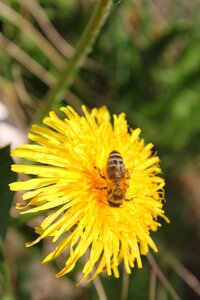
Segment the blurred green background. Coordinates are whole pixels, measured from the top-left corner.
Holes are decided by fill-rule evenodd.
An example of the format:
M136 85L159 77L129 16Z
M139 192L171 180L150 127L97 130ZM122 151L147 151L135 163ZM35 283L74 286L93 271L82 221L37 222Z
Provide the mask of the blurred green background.
M94 46L93 50L81 69L72 86L58 105L70 104L80 113L80 103L86 104L89 108L107 105L111 113L125 112L130 126L134 128L140 127L146 143L152 142L161 159L163 175L166 180L166 202L164 207L171 222L168 226L162 220L163 228L152 235L160 251L154 257L181 299L199 299L200 293L199 283L191 276L200 277L200 158L200 11L200 1L145 0L141 1L123 0L114 2L110 15ZM15 143L19 135L25 135L29 127L37 117L37 107L43 100L47 92L53 85L67 58L73 53L73 49L94 8L95 0L40 0L0 0L0 101L9 113L5 118L1 117L1 124L7 124L19 132L14 137ZM94 286L75 287L79 270L79 265L67 278L55 279L53 275L61 262L51 266L40 265L41 258L48 250L50 246L46 241L30 249L24 249L24 242L35 239L32 227L38 220L26 220L14 210L14 201L9 216L6 221L10 226L1 229L1 235L7 233L3 248L6 253L2 254L1 261L0 291L1 299L16 299L99 299ZM134 269L130 278L128 299L149 300L149 286L151 269L144 257L142 270ZM122 288L122 279L107 278L102 275L101 280L109 299L120 299L120 292ZM157 280L157 300L173 299L161 283ZM6 190L2 199L1 220L8 210L12 195ZM3 149L0 154L2 160L10 164L8 150ZM12 174L4 173L4 167L0 176L10 182ZM198 291L188 285L191 279ZM5 283L4 279L8 271L7 277L11 285ZM3 254L6 258L7 266L4 265ZM7 189L7 185L3 183L2 188ZM185 266L191 273L185 273ZM51 23L47 23L47 16Z

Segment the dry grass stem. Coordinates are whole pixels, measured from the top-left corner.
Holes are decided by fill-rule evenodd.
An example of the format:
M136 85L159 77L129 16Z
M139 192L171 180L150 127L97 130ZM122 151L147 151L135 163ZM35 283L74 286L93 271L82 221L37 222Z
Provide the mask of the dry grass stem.
M37 0L21 0L20 2L27 8L28 8L30 12L34 17L37 22L40 26L42 30L51 42L64 56L68 57L73 54L74 50L72 46L66 41L63 38L57 31L51 23L48 18L48 17L43 9Z
M121 300L126 300L128 296L129 280L129 275L126 271L124 266L123 271L122 286Z
M177 294L170 282L169 282L167 278L156 262L151 253L149 252L147 256L147 259L150 265L154 271L158 278L159 278L163 285L174 300L181 300L179 296Z
M55 48L63 55L68 58L74 53L74 49L59 33L51 23L47 15L37 0L20 0L22 5L29 9L29 11L33 16L46 36ZM86 58L85 62L85 66L90 69L94 70L98 70L103 67L102 66L101 64L89 58Z
M11 41L4 35L0 32L0 45L9 56L13 58L17 61L29 71L37 77L45 84L49 87L52 87L54 83L55 84L56 80L57 79L40 64L25 52L17 45ZM88 90L88 87L86 83L79 77L77 77L77 82L76 80L75 86L77 86L81 88L84 87L84 91L83 92ZM70 93L71 97L72 93Z
M55 80L55 78L44 68L36 61L29 56L29 55L8 39L1 33L0 34L0 46L1 44L7 54L15 59L26 68L36 76L43 82L48 86L50 87L54 84Z
M15 11L10 7L4 3L0 1L0 15L2 16L19 28L22 32L30 37L35 40L36 44L40 46L40 49L58 69L62 69L63 65L64 63L65 65L65 60L46 38L38 31L37 31L31 23L25 18Z
M1 99L5 104L8 108L9 113L13 123L16 127L24 132L26 131L26 118L23 111L18 102L18 100L13 84L10 84L10 89L9 91L5 90L5 86L7 85L2 85L3 81L0 77L0 88L2 88L1 91Z
M33 104L32 100L27 91L21 76L20 70L18 66L17 65L13 65L11 70L13 78L14 79L13 84L15 88L17 94L21 102L27 105L32 106Z
M107 297L104 289L99 277L96 277L93 281L93 283L96 289L99 299L100 300L107 300Z
M185 267L182 263L173 256L169 256L171 257L166 260L166 261L175 272L185 281L188 285L189 286L200 296L200 281L186 268Z
M156 274L154 270L152 268L150 276L150 280L149 295L149 300L155 300L156 298Z

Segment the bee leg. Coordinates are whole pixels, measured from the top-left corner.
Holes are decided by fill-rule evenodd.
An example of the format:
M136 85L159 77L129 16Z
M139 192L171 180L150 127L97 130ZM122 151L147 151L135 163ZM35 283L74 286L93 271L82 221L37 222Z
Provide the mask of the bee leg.
M95 189L102 190L106 190L108 188L106 187L98 187Z
M105 202L100 200L100 202L104 204L105 205L109 206L110 205Z
M94 168L98 171L100 176L104 179L105 179L105 175L104 177L101 173L101 171L98 167L94 166Z
M125 172L125 177L126 179L130 179L130 173L128 169L126 169Z
M135 198L131 198L129 199L127 198L124 200L128 202L133 200Z

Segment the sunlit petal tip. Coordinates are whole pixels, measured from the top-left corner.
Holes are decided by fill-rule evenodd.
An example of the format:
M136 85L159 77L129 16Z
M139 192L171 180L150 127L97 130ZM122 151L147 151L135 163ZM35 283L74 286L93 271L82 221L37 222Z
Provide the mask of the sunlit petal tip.
M25 208L28 206L22 203L17 203L15 207L16 207L16 209L20 210ZM25 213L26 212L21 212L21 214Z
M14 173L15 171L16 165L14 164L12 166L11 164L11 169ZM8 185L11 186L13 184Z
M30 247L38 243L41 239L40 237L35 240L31 242L26 243L25 245L26 247Z
M9 189L12 191L15 191L15 183L10 183L9 185Z
M59 118L53 110L43 121L44 126L33 125L29 137L34 142L30 145L24 145L12 151L12 155L36 162L36 165L12 165L12 171L35 176L25 181L11 183L9 186L12 191L26 190L26 192L22 197L26 205L18 203L16 207L24 213L42 212L46 216L35 230L39 237L34 241L26 244L26 247L30 247L44 238L51 238L52 243L56 243L56 249L43 259L43 263L51 261L62 255L66 255L66 263L62 270L56 274L57 279L73 270L80 259L87 257L82 273L82 277L78 284L84 281L90 282L97 276L102 273L118 278L120 276L119 265L124 264L126 272L130 274L133 267L142 268L141 255L147 255L150 248L157 252L157 248L150 236L150 231L157 231L161 224L156 220L161 217L169 224L169 219L165 216L163 208L165 183L161 176L160 161L156 153L152 150L153 144L145 144L144 140L140 138L141 128L133 129L128 126L125 113L118 115L111 116L106 106L90 110L82 106L83 115L79 115L72 107L68 106L60 109L64 114L64 120ZM113 177L109 176L110 165L114 165ZM117 177L117 172L121 172L121 177ZM120 163L124 167L119 170ZM112 151L118 151L114 155ZM116 158L112 161L112 155ZM117 197L113 196L116 191Z
M167 218L163 213L161 217L165 220L165 222L169 224L171 221L170 222L169 218Z

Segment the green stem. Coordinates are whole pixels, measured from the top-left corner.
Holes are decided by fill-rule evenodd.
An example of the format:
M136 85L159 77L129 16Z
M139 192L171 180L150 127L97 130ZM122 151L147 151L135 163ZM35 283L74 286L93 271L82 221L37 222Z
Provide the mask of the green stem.
M63 96L67 89L71 86L78 71L85 57L89 54L96 39L99 33L109 14L113 0L98 0L92 14L76 46L75 51L71 58L68 61L65 66L56 83L52 89L48 92L44 100L44 106L40 113L40 120L46 115L49 110L53 109L55 104L59 101L61 101Z

